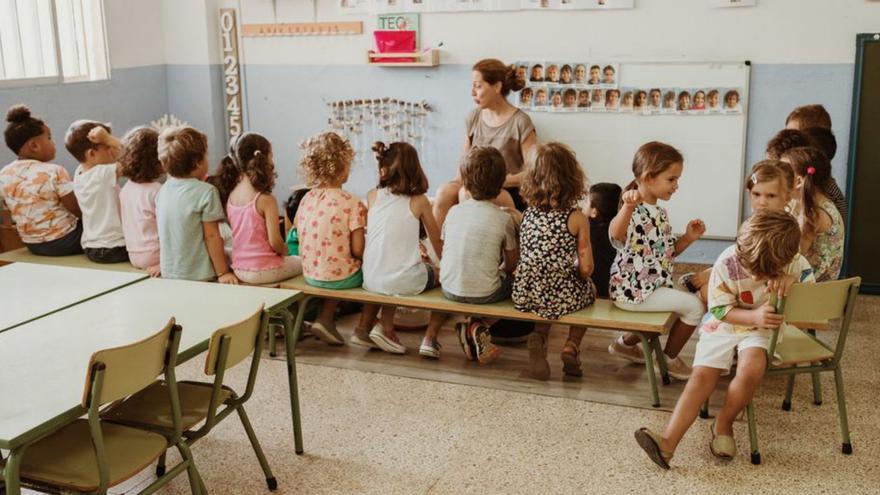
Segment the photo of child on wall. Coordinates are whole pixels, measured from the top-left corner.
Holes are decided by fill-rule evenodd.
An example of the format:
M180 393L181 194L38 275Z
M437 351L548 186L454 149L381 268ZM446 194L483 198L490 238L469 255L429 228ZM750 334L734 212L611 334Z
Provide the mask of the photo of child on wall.
M593 89L591 93L591 111L596 112L605 112L605 90L601 89Z
M708 113L720 113L721 109L720 100L720 90L716 88L712 88L707 93L707 109Z
M601 87L608 89L609 88L617 88L617 81L616 76L617 72L617 68L615 64L609 64L604 66L602 70L602 76Z
M577 90L570 88L564 90L563 97L563 107L568 111L576 111L577 107Z
M691 107L691 93L689 89L682 89L678 88L680 89L676 89L677 98L676 109L678 113L683 114L687 114Z
M611 112L615 112L619 111L620 103L620 90L616 89L608 89L605 93L605 110Z
M534 91L533 91L532 87L526 87L521 90L520 94L519 103L518 107L525 109L530 108L531 106Z
M535 90L534 102L533 105L533 109L537 111L542 111L546 109L547 101L547 88L540 87Z
M551 105L553 111L561 111L563 108L563 98L561 89L557 87L551 87Z
M528 62L516 62L515 67L516 65L516 69L515 76L516 80L522 84L526 84L528 80L528 71L529 67Z
M648 93L646 90L638 89L633 89L634 95L633 107L632 109L634 113L644 113L647 109Z
M696 115L706 114L706 91L702 89L695 89L692 93L693 97L692 100L692 104L690 109L689 114Z
M651 88L648 93L648 110L652 112L659 112L661 108L662 104L662 91L658 88Z
M724 94L724 100L723 113L728 114L735 114L742 113L741 101L740 96L738 89L728 89Z
M573 83L573 70L571 64L563 64L560 70L560 84L564 84L568 85Z
M598 88L601 83L601 67L598 65L591 65L589 72L589 78L587 83L590 88Z
M535 63L531 66L530 75L530 82L537 82L539 83L544 81L544 68L542 63Z
M587 83L587 67L585 63L580 63L575 66L574 73L574 84L580 87L585 87Z
M623 113L631 113L634 108L634 90L630 88L625 88L622 90L622 94L620 106L620 111Z
M578 107L579 111L588 111L591 105L590 94L590 90L580 90L578 93Z
M663 102L661 110L661 113L666 114L672 114L676 113L676 93L674 89L666 88L662 90L663 92Z
M547 64L545 82L552 84L557 84L559 81L559 74L560 70L559 68L559 64L554 62L548 62Z

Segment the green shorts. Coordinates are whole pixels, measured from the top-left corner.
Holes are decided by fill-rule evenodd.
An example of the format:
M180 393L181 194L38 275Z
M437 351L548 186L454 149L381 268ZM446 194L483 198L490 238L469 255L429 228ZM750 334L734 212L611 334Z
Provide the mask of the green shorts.
M363 277L362 270L359 270L345 279L334 281L324 281L316 280L306 277L305 278L306 283L312 286L327 289L340 290L361 287L363 284Z

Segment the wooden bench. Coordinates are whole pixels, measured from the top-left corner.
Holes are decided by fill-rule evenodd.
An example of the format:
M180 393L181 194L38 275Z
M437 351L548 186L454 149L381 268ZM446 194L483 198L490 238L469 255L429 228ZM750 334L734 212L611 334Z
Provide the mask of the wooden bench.
M18 262L71 267L84 268L113 271L139 273L146 273L138 269L127 262L106 264L93 262L87 258L85 254L62 256L42 256L33 254L25 248L21 248L14 250L0 253L0 265L8 264Z
M293 335L299 335L306 304L313 299L328 299L369 304L402 306L446 313L500 318L504 319L579 326L633 332L640 336L646 360L645 364L652 395L652 406L660 407L659 395L653 363L655 353L664 385L669 383L665 359L658 337L667 333L677 319L675 314L668 312L629 312L615 307L610 300L600 299L588 308L564 316L557 320L548 320L532 313L526 313L516 310L510 300L484 305L459 303L446 299L439 288L414 296L388 296L369 292L360 288L341 290L324 289L308 285L302 276L281 282L281 288L301 291L305 296L299 303Z

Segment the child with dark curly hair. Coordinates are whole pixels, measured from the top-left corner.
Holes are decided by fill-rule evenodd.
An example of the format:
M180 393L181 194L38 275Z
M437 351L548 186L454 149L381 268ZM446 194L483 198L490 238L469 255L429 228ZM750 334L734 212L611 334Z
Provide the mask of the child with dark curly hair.
M593 269L593 261L587 217L578 208L578 201L587 196L586 179L573 151L563 144L552 142L538 146L532 162L526 170L522 186L522 194L528 205L523 217L520 236L521 256L514 275L512 298L516 309L525 312L532 312L548 319L555 319L588 306L595 300L595 289L590 279ZM540 380L549 380L550 368L547 359L547 344L550 324L537 324L528 341L531 377ZM563 371L567 375L582 376L579 347L585 333L586 327L570 327L569 336L562 350Z
M162 185L159 180L164 173L158 155L158 131L148 127L138 127L129 131L122 139L122 154L119 159L120 173L129 179L119 192L120 213L125 242L131 264L136 267L145 270L153 277L160 275L160 248L156 214L156 200Z
M25 105L14 105L8 111L6 117L7 125L4 132L5 142L17 159L0 169L0 198L10 211L18 233L28 250L35 255L52 256L83 254L81 245L82 225L78 218L81 214L70 176L64 168L50 162L55 159L56 149L49 129L43 120L32 116L30 110Z
M294 221L299 236L301 256L305 281L310 285L327 289L347 289L363 286L363 277L361 268L365 245L366 208L357 196L343 190L342 186L347 182L354 157L354 152L348 140L329 130L309 138L299 146L304 151L299 164L309 187L313 187L302 200ZM311 332L328 344L341 345L345 342L335 327L334 314L338 301L324 300L317 322L312 323Z
M280 232L278 204L272 193L276 176L271 145L263 135L247 132L233 139L229 152L221 161L216 182L233 233L232 267L237 279L249 284L271 284L294 277L302 273L302 265L299 256L288 256L288 247Z

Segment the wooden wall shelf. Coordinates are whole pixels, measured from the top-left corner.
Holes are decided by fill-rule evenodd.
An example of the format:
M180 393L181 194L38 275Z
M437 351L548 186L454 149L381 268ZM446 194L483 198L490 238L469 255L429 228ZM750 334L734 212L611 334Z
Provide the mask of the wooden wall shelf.
M368 57L367 62L369 65L385 67L433 67L439 65L440 51L436 49L429 49L421 52L399 53L380 53L372 50L368 51ZM390 59L388 58L411 59L417 59L413 61L391 62L387 61L376 62L375 59Z

